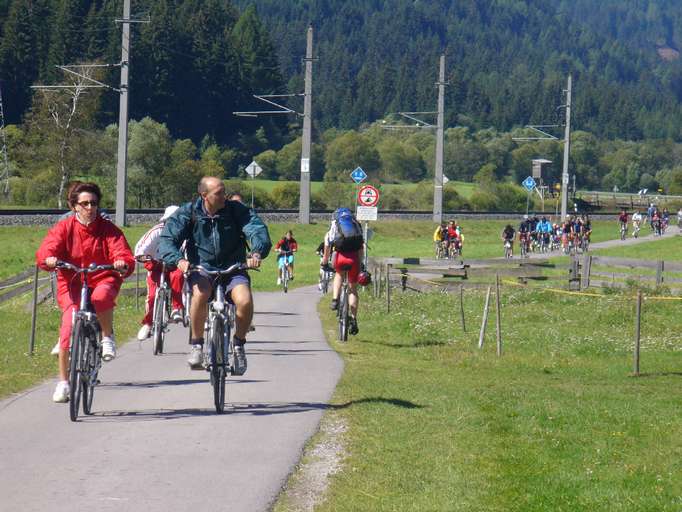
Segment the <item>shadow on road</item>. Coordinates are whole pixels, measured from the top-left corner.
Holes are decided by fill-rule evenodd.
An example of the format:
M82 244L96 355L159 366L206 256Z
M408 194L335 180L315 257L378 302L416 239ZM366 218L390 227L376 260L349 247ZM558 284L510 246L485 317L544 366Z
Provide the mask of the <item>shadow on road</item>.
M330 404L318 402L249 403L238 403L226 404L225 415L246 415L263 416L279 414L289 414L306 412L344 409L356 405L368 403L384 404L409 409L419 409L426 407L409 401L395 398L369 397L338 404ZM149 410L140 410L124 411L120 410L96 412L91 416L81 417L80 421L87 423L94 423L104 421L146 421L182 419L191 417L210 416L217 416L214 409L180 409L176 410L162 409L151 409ZM232 383L245 381L229 381Z
M199 379L162 380L156 381L126 382L115 382L99 384L98 387L103 388L121 388L153 388L165 386L175 386L197 384L205 384L209 382L208 374L205 378ZM246 379L242 380L229 380L232 384L237 383L241 384L246 383L256 383L269 382L266 380L251 380Z

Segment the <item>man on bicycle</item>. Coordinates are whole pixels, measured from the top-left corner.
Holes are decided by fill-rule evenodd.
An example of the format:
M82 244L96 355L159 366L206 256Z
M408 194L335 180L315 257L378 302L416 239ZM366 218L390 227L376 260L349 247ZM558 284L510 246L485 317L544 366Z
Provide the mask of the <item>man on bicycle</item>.
M175 265L186 275L192 265L200 265L210 271L224 269L238 262L245 262L251 268L257 268L270 251L271 243L267 228L255 212L238 201L226 201L225 188L223 181L215 177L208 176L201 179L198 186L199 198L183 205L167 222L162 232L158 252L166 264ZM253 302L248 274L244 271L230 277L226 284L226 289L236 307L236 325L234 339L234 374L243 375L248 367L244 346L253 315ZM213 279L197 270L189 275L188 282L192 290L192 297L190 309L190 338L191 350L188 363L192 369L202 369L204 337L204 326L207 316L207 304L213 292ZM247 256L242 233L253 251ZM181 250L181 245L186 241L185 255Z
M622 209L619 215L618 220L620 228L620 232L622 233L627 232L628 222L628 215L625 209Z
M521 245L525 245L526 249L528 249L530 240L531 229L532 227L528 215L524 215L522 221L519 226L518 233L519 237L519 241Z
M135 246L134 253L136 259L143 261L147 274L147 296L145 314L142 320L142 325L138 332L137 337L140 342L150 337L154 311L154 302L157 288L161 279L162 265L158 252L158 248L161 234L167 220L178 210L178 206L173 205L167 207L159 222L143 235ZM182 291L184 280L182 271L177 269L166 270L171 292L172 304L171 321L180 322L183 316Z
M321 265L326 268L330 259L330 254L334 249L333 267L336 273L333 280L331 310L337 310L339 305L339 298L343 281L346 276L349 284L349 304L351 315L349 334L356 335L359 331L357 323L357 316L359 304L359 299L357 291L358 276L362 267L363 247L362 230L349 209L345 208L340 208L334 213L329 231L325 234L325 241L324 252Z
M633 231L632 235L633 237L637 237L643 221L643 217L641 213L639 211L635 211L632 217Z
M293 232L290 230L275 244L275 249L279 253L277 258L278 266L278 272L277 285L280 285L282 280L282 269L286 266L288 270L290 280L294 280L294 254L298 248L297 243L293 236Z

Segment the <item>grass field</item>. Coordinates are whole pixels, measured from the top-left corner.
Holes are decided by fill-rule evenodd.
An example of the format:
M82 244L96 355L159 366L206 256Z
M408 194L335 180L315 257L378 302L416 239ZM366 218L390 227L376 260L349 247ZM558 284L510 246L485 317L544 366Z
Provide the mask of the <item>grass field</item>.
M345 359L345 371L333 401L332 414L341 416L349 426L343 471L333 478L326 502L318 510L570 511L679 510L682 503L682 395L678 390L682 363L682 323L677 321L679 304L662 303L644 307L642 378L631 378L632 304L616 295L600 299L557 295L505 287L502 294L503 358L495 357L494 312L483 352L476 349L483 297L479 292L466 290L465 299L467 333L461 331L455 297L441 294L395 294L391 314L386 314L384 301L364 294L359 335L346 344L333 344ZM325 301L320 307L329 339L335 339L335 323Z
M658 240L651 242L642 243L635 245L596 250L595 254L606 256L613 256L651 260L676 261L682 261L682 237L677 236L675 237Z

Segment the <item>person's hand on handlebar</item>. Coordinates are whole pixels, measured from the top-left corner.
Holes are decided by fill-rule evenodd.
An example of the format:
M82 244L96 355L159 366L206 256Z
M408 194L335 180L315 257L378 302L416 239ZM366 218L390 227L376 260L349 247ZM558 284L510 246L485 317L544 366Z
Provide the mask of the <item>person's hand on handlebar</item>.
M180 259L177 263L177 268L184 274L185 274L189 271L190 267L190 262L184 259Z
M127 265L125 261L123 260L114 260L113 265L114 269L120 272L121 272L127 269Z
M44 262L47 267L51 269L56 267L58 260L58 258L56 257L47 257Z
M246 262L248 267L251 268L259 268L261 263L261 256L259 253L255 252L250 255Z

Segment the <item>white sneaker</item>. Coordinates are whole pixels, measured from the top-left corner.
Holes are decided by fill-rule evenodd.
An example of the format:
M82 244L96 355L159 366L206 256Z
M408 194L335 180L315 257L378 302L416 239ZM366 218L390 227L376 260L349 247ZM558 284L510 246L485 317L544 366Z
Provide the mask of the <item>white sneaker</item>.
M277 285L281 285L281 278L278 277L277 280Z
M322 291L322 283L320 282L318 282L318 290L321 291Z
M102 340L102 357L103 361L108 362L112 360L116 357L116 346L115 341L113 335L110 337L104 337Z
M137 336L138 341L143 341L149 337L151 333L151 325L147 324L143 324L139 330Z
M172 313L171 314L171 321L175 323L178 323L182 321L183 317L181 310L177 309L173 309Z
M196 370L203 369L203 360L202 345L198 344L193 344L187 361L191 369Z
M51 351L51 355L55 355L58 356L60 351L60 344L59 339Z
M59 381L57 385L53 394L53 402L60 403L64 403L69 401L70 390L68 381Z

